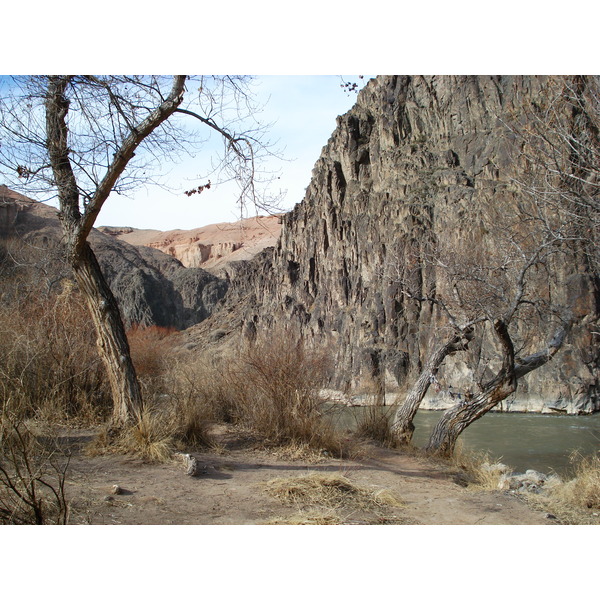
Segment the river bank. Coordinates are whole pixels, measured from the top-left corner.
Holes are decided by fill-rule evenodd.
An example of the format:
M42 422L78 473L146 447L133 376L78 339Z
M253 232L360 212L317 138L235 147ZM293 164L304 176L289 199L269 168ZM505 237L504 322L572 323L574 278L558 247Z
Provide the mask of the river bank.
M176 458L166 463L150 463L131 456L114 454L87 456L85 450L93 435L92 431L73 431L68 433L68 443L72 453L66 493L71 503L71 524L79 524L394 524L398 525L557 524L559 520L549 517L545 508L529 506L520 495L510 491L488 490L467 486L462 468L426 458L416 453L403 453L366 444L358 444L352 458L337 459L327 456L298 457L262 447L234 430L219 426L215 433L218 444L213 451L192 453L200 467L194 477L186 475L185 465ZM332 503L320 495L291 497L288 502L268 492L274 481L288 489L296 489L302 481L317 477L327 487L337 486L343 493L340 500ZM356 489L363 501L357 504L352 495Z

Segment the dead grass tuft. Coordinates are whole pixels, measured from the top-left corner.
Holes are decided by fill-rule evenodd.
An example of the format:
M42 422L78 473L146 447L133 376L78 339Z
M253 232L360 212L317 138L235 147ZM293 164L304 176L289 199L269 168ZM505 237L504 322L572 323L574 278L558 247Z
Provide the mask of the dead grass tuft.
M363 439L370 440L384 447L391 448L397 447L397 439L392 430L392 412L395 408L391 406L385 407L379 404L371 404L366 407L358 419L356 429L356 436Z
M369 509L370 508L395 507L403 507L402 501L393 494L386 490L373 490L356 485L346 477L340 474L310 473L304 476L288 478L276 478L266 483L265 488L268 494L284 503L326 507L334 509L344 507Z
M572 454L571 461L574 467L574 476L571 480L557 482L542 494L527 494L526 499L528 503L538 510L543 510L555 516L560 523L572 525L583 525L600 524L600 453L585 457L576 452Z
M600 453L590 456L583 456L576 452L570 458L575 470L575 477L561 486L556 486L553 491L553 495L558 498L577 507L591 509L600 509Z
M463 484L478 490L499 490L503 475L511 472L510 468L503 464L490 458L489 454L485 452L466 451L460 442L456 447L454 453L450 459L450 465L458 470L457 480Z
M287 516L280 516L272 518L265 522L266 525L339 525L344 523L340 516L333 511L327 511L311 510L306 512L300 512Z
M109 425L103 426L93 441L88 445L86 452L90 455L113 453L131 454L149 462L167 462L172 460L174 452L204 447L213 448L214 442L209 430L210 424L194 406L182 411L180 405L168 404L161 408L146 408L135 423L118 431L113 431Z

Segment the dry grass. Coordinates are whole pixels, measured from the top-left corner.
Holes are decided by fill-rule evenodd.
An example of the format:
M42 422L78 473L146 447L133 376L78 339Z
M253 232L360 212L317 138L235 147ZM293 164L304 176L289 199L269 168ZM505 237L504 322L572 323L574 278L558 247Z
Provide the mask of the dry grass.
M172 379L168 394L202 406L206 416L214 420L233 424L251 433L262 447L279 451L301 458L312 456L342 456L347 454L348 444L324 416L325 403L318 395L328 372L328 361L325 353L309 350L286 333L271 332L270 338L255 342L227 356L190 356L182 363L178 354L177 376Z
M39 248L20 239L3 237L0 241L0 407L21 420L33 419L55 423L86 426L100 422L110 411L109 389L94 341L95 334L85 303L68 276L70 272L59 249Z
M300 512L287 516L280 516L274 517L265 522L266 525L339 525L343 524L342 518L333 511L328 511L311 510L304 512Z
M302 344L275 332L272 339L258 342L248 347L240 354L236 366L229 371L229 384L235 395L236 412L238 419L268 442L279 445L302 444L339 455L340 441L335 429L322 418L323 401L319 398L319 391L327 374L327 360L323 354L307 350Z
M159 409L146 408L133 424L117 432L112 431L110 425L103 426L93 441L88 445L87 452L91 456L108 453L121 453L133 455L150 462L167 462L173 459L173 455L176 451L214 447L214 441L210 433L210 423L202 415L198 407L192 405L186 410L176 403Z
M404 522L400 516L386 514L392 509L403 508L403 502L388 490L382 489L375 490L356 485L346 477L338 473L330 474L313 472L303 476L287 478L276 478L264 484L264 488L268 494L285 504L295 506L299 511L287 517L278 517L268 522L272 524L337 524L346 523L352 520L362 523L397 523Z
M539 493L521 493L528 504L537 510L544 511L554 516L561 524L600 524L600 454L585 457L575 452L570 458L574 468L574 476L570 480L562 481L557 477L551 477ZM473 489L480 490L496 490L500 489L503 476L510 472L510 468L497 462L492 461L486 453L465 452L460 446L451 460L451 465L459 470L459 477L462 483Z
M585 457L575 452L571 457L571 461L574 467L574 477L566 481L556 483L543 494L528 494L526 498L527 502L538 510L543 510L555 516L561 524L580 525L600 524L600 454Z
M461 483L477 490L499 490L503 475L510 473L511 469L499 462L491 459L488 453L482 452L466 451L459 440L454 453L450 459L450 463L451 467L458 469L457 480Z
M142 327L134 324L127 332L127 336L132 360L136 369L136 373L141 380L147 379L153 382L164 374L167 366L165 360L173 346L176 329L154 326Z
M82 299L69 282L65 279L61 293L44 295L38 292L19 301L0 303L0 405L23 420L33 418L43 421L87 425L99 422L110 411L109 390L94 342L95 336Z
M363 439L370 440L384 447L393 448L397 447L397 440L391 429L394 406L386 407L376 404L371 404L366 407L358 419L355 432L358 437Z
M600 453L590 456L583 456L578 453L574 453L571 457L571 462L574 466L575 470L575 474L574 478L553 490L553 495L563 501L578 507L597 510L600 509Z

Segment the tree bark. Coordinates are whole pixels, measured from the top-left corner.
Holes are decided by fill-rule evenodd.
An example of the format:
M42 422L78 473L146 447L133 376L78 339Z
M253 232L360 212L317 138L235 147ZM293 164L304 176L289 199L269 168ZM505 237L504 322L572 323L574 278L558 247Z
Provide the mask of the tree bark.
M66 92L73 78L67 76L51 76L49 80L46 101L46 142L60 204L59 216L65 236L64 240L69 261L80 289L84 296L97 333L97 343L107 374L113 399L113 426L121 427L139 416L142 409L142 394L131 357L125 330L117 303L103 275L97 260L87 241L88 235L102 206L139 145L153 131L173 114L183 99L185 76L175 76L170 95L139 124L122 143L82 214L79 202L79 187L70 161L68 140L69 132L67 121L69 102Z
M133 363L130 356L130 350L125 330L118 305L103 275L99 264L90 246L86 243L78 260L71 264L78 285L85 299L97 333L97 344L100 356L104 364L110 386L113 403L113 412L112 421L114 426L120 427L139 417L143 406L142 394Z
M459 435L472 423L480 418L506 398L517 390L518 380L530 372L549 362L558 351L563 343L570 326L570 322L557 331L546 348L523 359L515 361L513 344L504 321L499 320L494 323L494 330L502 348L503 354L503 363L497 375L483 386L482 391L478 394L461 402L445 412L431 434L426 451L431 454L449 456L453 453Z
M419 407L432 382L439 368L443 363L446 357L456 352L466 350L473 337L473 330L469 328L454 337L443 345L438 346L428 358L424 367L407 397L397 410L391 428L397 444L402 445L410 443L415 429L413 422Z

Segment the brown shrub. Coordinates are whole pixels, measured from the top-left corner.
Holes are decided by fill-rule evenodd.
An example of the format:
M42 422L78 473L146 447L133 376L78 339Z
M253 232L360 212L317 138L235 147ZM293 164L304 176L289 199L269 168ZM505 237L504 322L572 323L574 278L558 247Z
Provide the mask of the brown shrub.
M329 420L323 418L324 402L318 394L327 376L330 362L325 352L307 350L304 345L282 335L257 342L229 355L201 354L177 352L166 359L161 388L164 392L158 402L172 406L179 416L178 435L182 442L197 443L205 438L205 433L210 422L224 422L238 425L246 429L269 445L293 448L295 453L326 451L337 456L344 452L344 443Z
M32 294L25 298L0 305L0 405L20 418L34 417L55 422L73 419L89 422L97 421L109 410L109 393L95 344L89 342L96 338L84 303L69 281L65 280L60 294Z
M235 418L268 442L276 445L303 444L310 448L323 450L338 455L343 452L341 438L330 423L323 419L324 402L318 395L326 380L330 363L327 351L308 350L301 341L275 333L270 338L254 343L243 350L224 375L232 395L230 399L234 407Z
M143 326L135 325L126 332L130 348L131 357L138 376L141 380L150 380L156 383L158 378L163 375L166 367L166 357L173 346L174 336L176 329L157 326L141 327Z

